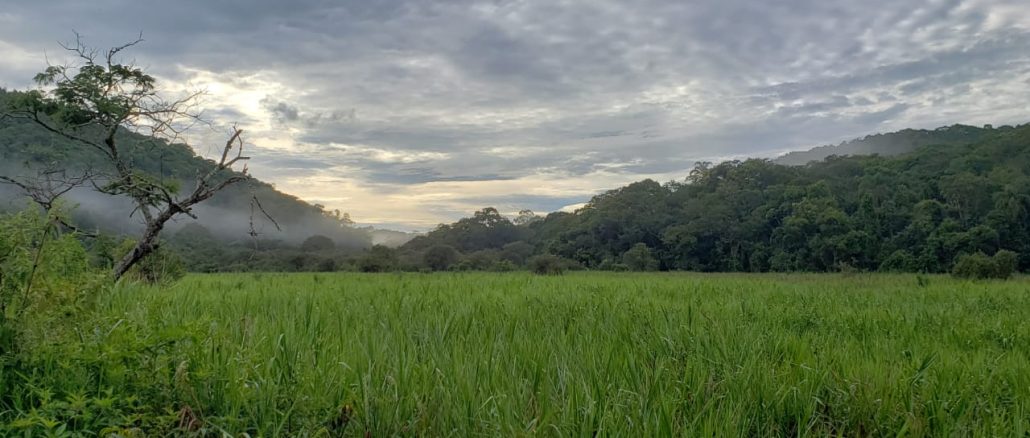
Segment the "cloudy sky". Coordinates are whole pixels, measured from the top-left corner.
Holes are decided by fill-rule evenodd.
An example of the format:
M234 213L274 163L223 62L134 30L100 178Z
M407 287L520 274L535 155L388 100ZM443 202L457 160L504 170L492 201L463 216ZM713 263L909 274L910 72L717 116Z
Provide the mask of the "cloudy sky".
M771 157L784 152L907 127L931 128L947 124L1012 124L1030 122L1030 4L1025 0L644 0L428 1L424 0L270 1L0 0L0 87L25 88L46 62L64 58L58 42L72 40L75 29L93 46L107 47L131 40L141 31L146 41L130 54L160 79L171 95L186 87L206 89L205 114L215 122L215 131L193 132L191 142L202 154L215 151L214 141L232 121L242 124L254 151L252 173L285 191L350 213L358 222L403 229L426 229L492 205L506 213L528 208L545 213L581 203L600 191L645 178L681 179L696 160L716 161L747 156Z

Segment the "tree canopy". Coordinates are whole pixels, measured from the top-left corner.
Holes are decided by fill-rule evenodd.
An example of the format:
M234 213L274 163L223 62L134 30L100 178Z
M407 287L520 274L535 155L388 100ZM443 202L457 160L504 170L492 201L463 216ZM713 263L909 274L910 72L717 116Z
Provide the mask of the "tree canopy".
M711 271L837 271L841 270L950 272L959 256L981 253L991 255L1001 250L1014 252L1018 269L1030 270L1030 124L1017 127L945 129L930 132L906 130L890 138L920 141L944 138L943 144L922 145L897 156L833 156L801 166L788 166L762 159L698 164L684 180L663 184L648 179L597 195L576 213L556 213L517 225L494 216L495 209L487 209L451 225L444 225L405 246L408 250L420 250L431 244L452 246L466 252L517 244L534 249L534 253L555 255L594 269L618 268ZM890 135L871 137L886 145Z

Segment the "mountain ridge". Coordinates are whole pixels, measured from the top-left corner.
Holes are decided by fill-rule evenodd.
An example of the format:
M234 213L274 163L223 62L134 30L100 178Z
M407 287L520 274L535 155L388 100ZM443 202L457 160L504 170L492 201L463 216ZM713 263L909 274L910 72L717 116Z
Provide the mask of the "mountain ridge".
M983 140L997 131L1016 129L1008 125L995 128L991 125L986 125L982 128L963 124L954 124L931 129L904 129L892 132L873 134L832 145L819 146L805 150L791 151L774 158L773 163L795 166L825 159L831 156L876 155L893 156L911 152L923 146L972 144Z

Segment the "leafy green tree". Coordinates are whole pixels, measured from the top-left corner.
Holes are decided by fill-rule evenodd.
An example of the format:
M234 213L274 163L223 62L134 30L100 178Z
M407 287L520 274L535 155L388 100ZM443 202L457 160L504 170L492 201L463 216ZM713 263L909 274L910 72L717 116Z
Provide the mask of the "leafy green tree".
M877 147L905 143L905 155L832 157L802 166L783 166L767 160L730 161L717 164L699 162L684 181L664 184L646 180L598 195L575 213L553 213L520 229L522 240L536 249L598 269L614 269L627 252L643 244L662 268L705 271L814 271L864 270L950 272L960 254L1014 252L1018 270L1030 267L1030 179L1026 171L1030 166L1030 124L1021 127L987 130L958 126L932 131L909 130L866 138ZM425 242L463 242L471 238L470 218L430 233Z
M502 248L499 255L500 258L509 262L516 266L521 266L525 264L529 257L533 256L534 250L534 246L524 241L517 241L504 245Z
M1012 251L1006 250L1000 250L992 256L992 260L995 269L993 277L1002 279L1011 277L1013 273L1017 271L1018 267L1018 254Z
M532 210L526 209L519 211L517 216L512 222L517 226L523 227L528 226L543 219L543 218L536 214Z
M636 271L654 271L658 269L658 260L653 257L650 247L649 249L646 244L638 243L625 252L622 256L622 262L630 269Z
M359 270L363 272L386 272L395 270L398 266L398 257L396 251L390 248L380 245L375 245L364 256L360 258L357 264Z
M562 275L569 267L569 263L561 258L560 257L548 254L543 254L532 257L528 263L532 272L539 275Z
M303 241L301 245L301 251L311 252L330 251L336 248L335 242L329 237L322 235L312 235Z
M467 253L485 249L499 249L509 243L519 240L521 232L513 223L502 215L495 208L487 207L474 213L473 217L461 219L453 224L442 224L426 235L417 237L406 244L404 247L415 250L423 250L439 244L451 246L460 251Z
M435 271L443 271L447 270L458 261L460 255L454 248L446 245L436 245L426 250L423 256L423 260L426 266Z
M918 271L920 267L917 259L910 252L903 250L897 250L881 262L878 270L885 272L913 272Z

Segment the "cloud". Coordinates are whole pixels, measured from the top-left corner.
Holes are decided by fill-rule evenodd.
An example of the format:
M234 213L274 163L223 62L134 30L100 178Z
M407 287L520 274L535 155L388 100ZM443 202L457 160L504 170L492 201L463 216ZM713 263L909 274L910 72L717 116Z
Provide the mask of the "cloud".
M145 3L114 0L98 4L58 0L45 4L14 2L0 14L0 51L0 85L27 88L32 72L42 67L44 50L52 60L62 56L55 41L69 39L74 28L95 45L115 45L143 32L147 41L132 54L172 89L207 88L206 115L221 124L242 123L255 152L251 167L257 176L303 198L350 212L358 221L428 228L491 204L549 210L580 203L597 193L641 178L683 178L694 162L769 155L907 127L928 128L954 123L1024 123L1028 107L1023 98L1030 90L1030 6L1020 0L784 0L702 0L688 3L673 0L540 2L469 0L430 2L404 0L323 2L318 0ZM221 131L196 132L190 139L202 154L216 150Z
M265 110L271 113L273 120L279 123L287 123L297 121L299 118L299 111L296 107L284 102L278 102L266 97L260 101L263 105Z

